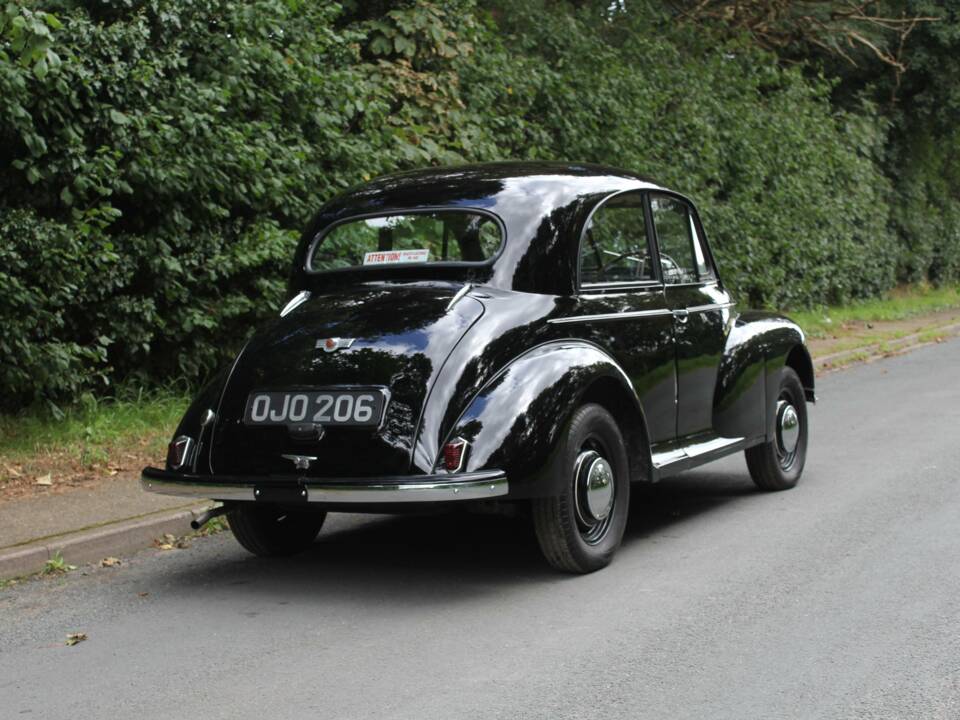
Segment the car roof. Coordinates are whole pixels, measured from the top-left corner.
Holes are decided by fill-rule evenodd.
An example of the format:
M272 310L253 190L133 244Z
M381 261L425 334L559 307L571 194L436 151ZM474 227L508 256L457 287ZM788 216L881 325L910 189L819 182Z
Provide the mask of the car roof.
M310 274L306 269L307 256L314 242L332 225L351 217L403 211L430 209L475 209L493 214L502 221L506 234L505 246L482 281L507 289L560 294L569 291L571 254L568 241L595 205L609 195L626 190L667 189L651 179L629 171L594 164L529 161L512 161L445 167L434 167L386 175L350 189L327 203L312 221L301 239L294 266L294 282L299 274ZM458 268L424 268L420 274L458 277ZM372 272L370 268L361 271L367 278L378 272L391 276L405 271L386 268Z

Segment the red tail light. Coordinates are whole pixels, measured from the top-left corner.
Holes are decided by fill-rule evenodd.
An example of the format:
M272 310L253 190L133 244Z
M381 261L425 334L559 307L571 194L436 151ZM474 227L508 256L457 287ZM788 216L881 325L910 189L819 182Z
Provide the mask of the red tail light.
M190 462L193 448L193 439L187 436L180 436L168 445L167 464L171 469L178 470L182 468Z
M450 472L456 472L462 469L466 456L468 446L467 442L460 437L444 445L443 452L444 467Z

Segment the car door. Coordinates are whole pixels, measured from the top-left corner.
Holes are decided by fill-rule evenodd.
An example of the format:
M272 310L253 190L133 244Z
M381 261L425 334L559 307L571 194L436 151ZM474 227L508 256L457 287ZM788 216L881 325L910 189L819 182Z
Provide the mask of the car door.
M666 303L673 315L677 388L676 436L680 441L713 432L712 413L717 374L731 318L731 297L721 286L694 207L681 197L663 193L651 193L649 209L656 238Z
M657 275L652 239L649 235L645 218L646 201L643 192L631 191L612 196L594 209L581 235L579 248L576 311L562 321L575 323L570 330L607 350L628 374L644 410L651 442L655 443L674 439L676 424L675 401L675 363L673 347L673 317L666 305L663 286Z

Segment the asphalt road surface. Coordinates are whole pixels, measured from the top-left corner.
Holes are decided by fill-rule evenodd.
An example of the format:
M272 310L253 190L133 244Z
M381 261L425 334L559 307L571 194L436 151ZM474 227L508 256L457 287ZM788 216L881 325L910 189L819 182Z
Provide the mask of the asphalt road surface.
M265 562L246 555L227 533L197 541L187 550L143 552L117 568L95 569L0 590L0 718L255 718L259 720L321 718L873 718L960 718L960 342L955 341L824 377L819 384L807 470L798 489L773 495L755 492L740 456L636 492L625 542L612 566L591 576L567 577L548 570L526 525L497 517L333 517L312 552L295 559ZM85 631L89 639L71 648L63 644L67 632Z

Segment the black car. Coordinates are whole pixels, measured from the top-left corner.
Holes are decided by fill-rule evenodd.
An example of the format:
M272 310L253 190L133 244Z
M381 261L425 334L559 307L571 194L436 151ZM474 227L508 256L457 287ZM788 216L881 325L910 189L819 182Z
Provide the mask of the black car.
M152 492L220 499L238 542L257 555L291 554L311 545L329 511L393 511L443 505L511 504L529 513L547 561L561 570L587 573L609 563L624 533L632 481L653 482L734 452L744 451L752 479L766 491L794 487L803 469L808 438L806 402L814 400L814 371L801 328L781 315L738 309L719 274L696 209L685 196L627 171L582 164L502 163L417 171L387 176L348 192L325 205L302 236L294 260L288 305L248 341L232 364L201 392L177 428L164 469L145 468L141 484Z

